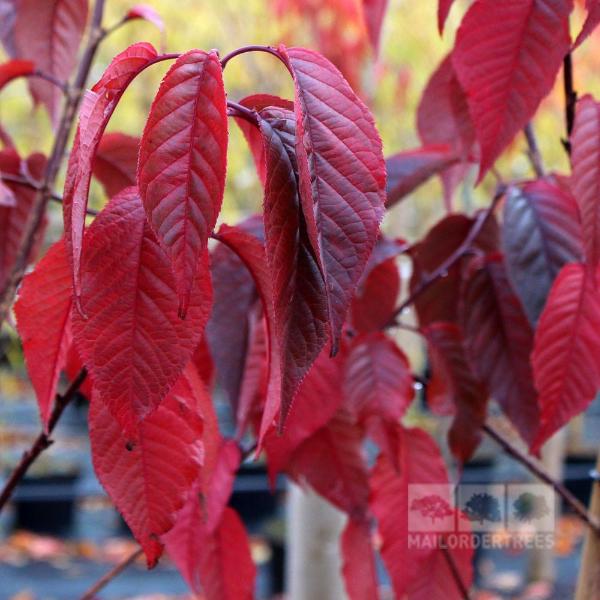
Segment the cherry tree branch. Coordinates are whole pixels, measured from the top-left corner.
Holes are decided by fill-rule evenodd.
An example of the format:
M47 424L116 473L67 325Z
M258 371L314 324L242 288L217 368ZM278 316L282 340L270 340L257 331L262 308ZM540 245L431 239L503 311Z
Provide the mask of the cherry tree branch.
M143 554L142 548L138 548L99 579L80 597L80 600L94 600L99 592L114 579Z
M563 83L565 99L565 112L566 138L562 140L563 145L569 156L571 152L571 146L570 139L573 129L575 121L575 117L576 105L578 97L574 87L573 69L572 56L569 52L563 60Z
M45 214L47 205L52 195L52 191L64 157L69 137L90 71L98 48L105 35L101 27L104 10L105 0L96 0L93 11L87 44L85 48L75 77L73 86L66 100L42 184L32 207L31 215L24 230L21 243L18 249L12 271L0 293L0 324L3 322L11 306L18 286L23 276Z
M30 448L23 455L20 461L15 468L0 493L0 513L9 500L18 484L22 480L29 468L42 452L52 445L53 441L50 437L63 412L66 407L73 399L87 375L87 371L83 368L78 375L68 388L64 395L57 395L55 400L54 407L49 420L47 432L42 431L37 437Z
M527 141L528 149L527 154L533 169L538 178L545 176L545 172L541 155L533 127L531 122L525 126L524 133Z
M572 493L559 481L554 478L545 470L541 464L515 446L499 432L489 424L487 423L482 426L482 430L499 445L503 448L504 451L525 467L540 480L552 487L555 491L583 522L586 523L595 534L600 536L600 523Z

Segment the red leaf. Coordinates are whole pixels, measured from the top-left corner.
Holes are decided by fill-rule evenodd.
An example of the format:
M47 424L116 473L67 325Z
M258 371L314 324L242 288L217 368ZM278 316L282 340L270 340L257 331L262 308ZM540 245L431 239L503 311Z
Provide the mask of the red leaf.
M17 319L18 330L21 340L30 378L36 393L42 423L46 430L56 394L59 376L66 363L67 353L72 340L71 323L72 291L72 281L64 243L62 238L51 247L32 273L26 276L19 291L19 298L14 308Z
M4 46L6 53L10 56L15 56L14 39L14 26L16 18L17 8L17 0L0 0L0 40Z
M109 198L114 196L126 188L136 184L136 176L138 153L140 142L139 138L115 132L103 135L97 149L93 164L93 174L102 184L106 194Z
M66 83L76 63L78 51L87 22L88 0L46 0L41 3L37 0L19 0L14 32L14 38L16 57L34 61L38 69L62 82ZM54 124L56 124L62 100L62 91L51 82L38 78L31 78L29 82L29 88L36 103L42 102L47 109Z
M280 357L281 403L281 423L285 421L299 384L315 361L328 338L324 282L313 254L300 207L297 184L297 168L295 154L295 126L294 113L285 109L269 108L259 112L259 126L264 139L266 172L265 184L264 217L266 243L265 247L274 304L273 342L278 344L277 351Z
M298 483L308 485L324 498L353 518L362 519L366 511L368 498L368 473L361 446L362 440L361 430L352 420L347 412L340 410L325 426L318 430L295 450L287 469L288 475Z
M410 282L410 292L414 293L428 276L443 264L462 244L474 223L473 219L461 214L454 214L446 217L433 226L424 239L412 250L413 264L413 272ZM420 325L425 326L436 321L453 322L457 320L458 300L459 302L461 264L457 264L449 270L445 277L440 278L416 298L415 305ZM492 252L498 248L498 230L496 220L490 218L475 241L476 247L486 253Z
M72 257L75 294L81 296L81 257L87 204L94 157L106 126L122 95L133 79L144 69L152 64L157 57L156 52L152 46L146 43L139 43L131 46L115 57L95 86L85 95L80 112L79 124L68 164L63 203L65 231L67 247Z
M445 24L454 0L439 0L438 9L438 29L441 35L444 29Z
M514 2L499 2L495 0L476 0L467 13L458 31L453 56L454 68L466 94L481 150L480 181L515 136L531 119L543 98L550 92L565 55L570 50L570 42L568 18L573 6L572 0L521 0Z
M521 300L531 323L536 324L542 311L553 281L562 267L567 263L580 261L582 257L582 242L577 205L573 197L562 188L548 180L538 180L510 188L506 195L502 231L502 242L509 276Z
M388 174L386 207L390 208L433 176L441 173L457 163L459 159L456 153L447 145L434 145L401 152L386 159L386 166Z
M162 32L164 32L164 24L160 15L153 7L146 5L136 5L128 11L125 18L129 20L141 19L151 23L157 27Z
M355 94L338 70L321 55L305 49L280 47L280 52L294 76L296 100L295 104L297 128L296 150L298 161L302 208L307 222L308 234L325 280L333 353L337 350L345 316L358 282L377 239L379 225L384 213L385 191L385 168L380 139L369 111Z
M388 6L388 0L362 0L362 4L363 14L371 46L376 58L379 52L381 33L383 22Z
M206 53L199 50L193 50L181 56L168 71L153 102L140 145L138 173L139 188L149 222L161 242L168 252L176 279L182 316L186 313L194 277L221 208L226 175L227 131L226 100L220 61L216 52Z
M100 397L94 397L90 407L90 437L94 467L99 480L125 519L137 540L143 547L149 567L153 567L162 553L160 537L175 525L176 515L184 506L189 493L198 478L202 461L202 438L203 423L195 407L196 399L186 395L186 389L176 386L173 393L164 400L156 410L138 424L135 441L126 436Z
M177 525L164 538L168 553L193 591L200 594L201 588L207 600L251 600L254 596L254 587L256 576L256 570L250 551L248 536L238 515L233 509L227 507L217 530L211 536L202 524L202 517L198 500L193 495L179 515Z
M427 398L429 406L438 414L447 414L455 412L455 417L449 432L449 445L456 458L462 463L466 463L471 457L479 444L481 437L480 427L486 422L488 396L485 389L473 373L466 358L461 330L456 324L438 322L430 325L422 331L428 342L429 356L433 377L427 386Z
M354 339L345 363L344 384L344 392L348 409L361 420L365 420L370 416L376 416L397 423L404 415L413 400L414 392L413 378L408 359L395 343L380 332L358 336Z
M600 23L600 0L586 0L587 17L583 25L582 29L577 38L574 45L574 49L578 47L584 41L589 37Z
M77 378L84 366L74 344L72 343L67 352L64 368L64 371L69 381L72 382ZM88 373L88 375L80 386L79 391L88 401L92 398L93 386L91 378Z
M473 369L479 379L486 383L492 396L499 404L525 441L531 443L537 432L540 417L529 358L533 347L533 332L519 300L512 291L501 256L495 254L472 263L464 285L460 312L465 338L466 351Z
M19 77L31 75L35 70L35 65L32 61L26 60L14 59L7 62L0 64L0 90L7 84L14 79Z
M347 592L350 600L375 600L379 599L378 588L378 581L374 558L374 552L368 522L349 519L341 536L341 550L343 561L342 571L344 578Z
M437 446L431 437L420 429L404 429L398 426L398 433L400 442L399 463L401 468L397 471L387 457L380 455L371 474L371 492L370 507L378 521L378 530L382 539L381 556L390 576L396 597L403 598L406 594L412 599L411 591L413 586L417 587L426 575L431 577L431 562L438 551L434 545L414 548L409 548L409 513L412 519L416 514L409 497L409 485L418 491L418 484L436 485L435 492L448 511L452 514L452 495L445 466ZM470 587L471 575L470 570L461 574L467 586ZM451 594L451 588L448 584L446 594ZM435 538L432 542L437 542L437 534L430 534ZM422 527L416 530L428 531ZM448 595L453 599L458 596ZM427 521L422 524L427 527Z
M572 154L571 159L573 172L572 177L572 186L574 195L578 203L581 218L584 248L587 262L592 268L596 266L600 260L600 105L589 95L585 95L577 104L575 124L571 139Z
M15 195L9 187L0 179L0 207L9 208L14 208L17 204Z
M178 378L199 344L211 305L211 291L207 264L196 276L193 298L187 322L178 318L176 286L167 257L149 227L136 188L128 188L110 201L91 226L86 236L86 251L82 265L82 299L87 317L74 312L74 332L76 345L91 374L99 396L130 436L136 423L155 409Z
M0 206L0 257L0 290L4 286L13 269L22 240L24 230L27 224L36 196L36 192L24 186L6 181L5 185L12 193L16 201L16 206ZM24 164L14 149L8 149L0 152L0 173L23 177L23 169L36 179L41 178L45 168L46 161L44 156L40 154L32 154ZM29 257L29 262L34 258L41 242L46 224L45 218L37 233L37 241Z
M342 389L342 362L340 358L330 358L327 352L323 351L302 383L299 388L296 400L292 406L283 435L279 434L274 427L270 428L265 437L264 444L268 459L267 463L270 479L274 482L277 474L286 468L294 451L306 440L327 424L334 416L342 404L343 400Z
M580 265L567 265L559 274L553 285L536 332L532 361L536 387L539 393L539 404L541 415L541 425L532 444L532 451L536 452L551 435L563 426L574 416L585 410L596 395L600 382L600 299L598 295L597 284L593 279L593 274Z

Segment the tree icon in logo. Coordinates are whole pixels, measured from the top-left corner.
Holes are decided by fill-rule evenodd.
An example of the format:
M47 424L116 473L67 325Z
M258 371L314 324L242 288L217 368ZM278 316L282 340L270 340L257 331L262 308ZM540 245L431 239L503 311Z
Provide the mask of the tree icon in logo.
M422 517L430 518L433 525L437 519L442 519L453 515L454 512L447 501L437 494L433 494L414 499L410 506L410 510L413 511L419 512Z
M492 523L497 523L502 520L499 501L496 497L486 492L473 494L465 505L463 511L463 517L473 522L478 522L482 526L486 520Z
M543 495L538 495L528 492L524 492L514 501L512 506L514 515L517 520L528 523L542 518L546 516L550 513L550 509L547 504L546 499Z

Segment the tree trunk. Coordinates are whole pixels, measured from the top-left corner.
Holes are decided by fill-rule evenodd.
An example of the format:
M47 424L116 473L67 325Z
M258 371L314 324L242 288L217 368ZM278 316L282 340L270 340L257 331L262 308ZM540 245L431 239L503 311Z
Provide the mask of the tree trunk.
M341 575L341 560L339 546L339 538L345 523L344 515L310 490L304 490L290 482L287 521L287 595L289 600L344 600L346 596Z

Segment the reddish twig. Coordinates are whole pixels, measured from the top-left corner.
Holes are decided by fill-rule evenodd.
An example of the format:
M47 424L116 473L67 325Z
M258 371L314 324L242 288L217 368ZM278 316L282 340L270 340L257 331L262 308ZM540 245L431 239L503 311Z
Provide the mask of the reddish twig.
M22 480L31 465L43 451L47 449L53 442L50 436L54 429L64 410L74 397L79 388L87 376L87 372L84 368L72 383L64 395L57 395L52 413L49 420L47 433L43 431L39 434L30 448L25 452L0 493L0 512L2 510L12 495L19 482Z
M138 548L104 575L85 592L80 598L80 600L94 600L98 592L100 591L114 579L143 554L142 548Z
M574 87L572 55L568 52L563 61L563 83L565 99L565 114L566 138L562 140L563 145L569 156L571 152L571 145L570 138L574 127L575 121L576 104L578 97Z
M469 591L467 587L463 581L459 571L453 557L451 553L447 547L442 547L442 552L446 560L451 573L453 578L460 593L463 596L464 600L470 600Z
M528 123L524 130L524 132L528 146L527 154L533 169L537 177L544 177L545 172L541 155L535 134L531 123Z

